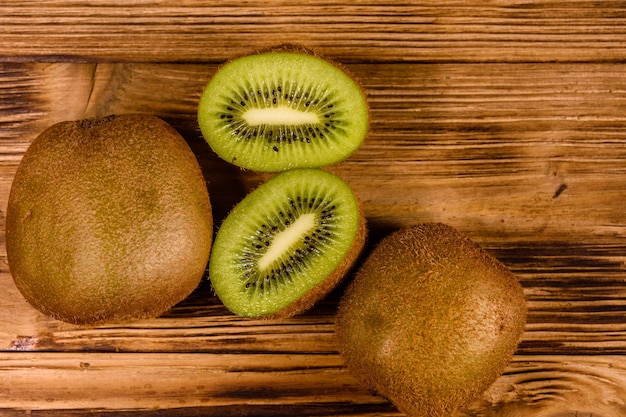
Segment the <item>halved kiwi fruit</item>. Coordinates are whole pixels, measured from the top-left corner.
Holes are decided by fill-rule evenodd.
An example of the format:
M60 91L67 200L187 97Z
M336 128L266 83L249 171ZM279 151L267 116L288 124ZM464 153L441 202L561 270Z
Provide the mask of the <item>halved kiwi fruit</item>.
M288 317L305 311L334 288L354 263L363 247L366 233L365 220L356 196L345 182L334 174L318 169L295 169L278 174L248 194L230 213L219 228L213 245L209 266L210 280L217 295L229 310L241 316L273 318Z
M235 59L228 62L219 69L206 86L198 106L198 123L203 136L218 156L235 165L251 170L265 172L276 172L294 168L309 168L325 166L344 160L360 146L365 138L368 127L368 108L365 95L357 82L344 68L321 57L307 48L291 45L281 45L274 48Z

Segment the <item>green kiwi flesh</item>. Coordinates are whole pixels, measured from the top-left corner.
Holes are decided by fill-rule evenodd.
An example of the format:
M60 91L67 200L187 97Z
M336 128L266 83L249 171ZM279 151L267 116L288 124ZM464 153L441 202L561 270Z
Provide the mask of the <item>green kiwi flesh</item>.
M198 123L203 136L218 156L239 167L262 172L276 172L294 168L308 168L325 166L344 160L360 146L365 138L368 126L368 106L361 88L345 69L322 58L306 48L287 45L282 45L273 49L237 58L223 65L211 79L204 90L198 108Z
M158 316L183 299L196 288L205 272L212 240L212 213L206 184L196 159L186 142L170 125L157 117L144 115L121 115L77 121L60 122L43 131L28 148L18 168L10 192L6 220L6 248L10 270L16 285L27 301L42 312L57 319L78 324L98 324Z
M337 319L337 335L341 353L349 370L369 387L392 402L400 411L414 417L436 417L449 416L485 391L501 374L512 358L524 328L526 317L526 305L522 288L515 277L506 267L464 235L446 224L426 223L401 229L384 238L369 255L341 298Z
M209 266L209 276L216 294L231 312L246 317L280 318L292 316L306 311L335 287L355 262L364 244L366 232L365 221L356 197L347 184L334 174L318 169L303 168L286 171L275 176L248 194L228 215L218 230L212 250Z

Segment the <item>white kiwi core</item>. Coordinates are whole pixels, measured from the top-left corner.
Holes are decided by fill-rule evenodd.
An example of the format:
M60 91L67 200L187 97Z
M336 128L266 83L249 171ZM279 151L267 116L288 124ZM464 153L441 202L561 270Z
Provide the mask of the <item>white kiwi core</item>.
M264 270L276 260L280 258L283 254L289 250L291 246L297 242L310 230L315 227L315 213L307 213L298 217L289 227L275 235L268 249L258 261L258 266L260 270Z
M247 124L251 126L266 125L293 125L316 124L320 122L320 120L317 114L310 112L302 111L286 106L277 106L279 107L250 109L243 113L241 117L245 120Z

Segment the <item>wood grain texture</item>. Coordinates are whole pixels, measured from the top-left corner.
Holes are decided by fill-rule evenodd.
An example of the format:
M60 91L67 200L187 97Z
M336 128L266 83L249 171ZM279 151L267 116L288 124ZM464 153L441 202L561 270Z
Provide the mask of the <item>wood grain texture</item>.
M371 105L371 129L365 144L345 162L328 168L343 177L361 197L371 232L369 248L392 229L422 221L442 221L461 229L509 267L522 282L529 308L528 323L514 360L489 390L455 417L620 417L626 415L626 214L626 3L622 1L488 1L392 2L262 1L253 3L165 1L11 1L0 4L0 226L2 230L11 181L24 151L37 134L54 122L115 113L150 113L162 117L181 132L196 154L208 182L217 224L235 203L269 176L239 170L216 158L198 133L195 112L202 89L223 60L280 41L302 42L343 63L363 82ZM74 326L47 318L30 307L14 287L6 260L4 234L0 234L0 414L4 416L309 416L399 416L392 406L360 385L344 367L334 339L334 316L343 285L305 315L280 321L245 320L231 315L215 297L206 279L190 297L159 318L99 327Z
M400 416L386 401L362 388L347 371L338 355L322 355L246 354L228 355L165 353L158 354L56 353L0 353L3 365L0 373L5 384L0 401L0 410L5 415L20 415L19 410L27 410L34 415L60 416L69 415L118 415L221 416L229 415L262 416L268 415L283 416L297 415L326 416ZM593 416L616 417L623 416L626 409L624 402L625 364L622 356L534 356L516 356L501 377L485 392L484 396L456 413L454 417L499 416Z
M279 42L296 42L323 49L328 55L347 61L435 61L439 62L586 61L623 61L626 56L626 15L623 1L561 0L526 1L514 0L491 0L483 2L456 0L409 2L390 2L361 0L339 3L326 0L265 0L250 2L170 0L164 1L138 1L74 2L49 0L29 1L13 0L0 6L0 57L37 61L80 60L197 62L224 59Z
M551 239L578 243L581 238L610 241L624 231L622 202L626 192L620 183L626 170L623 162L626 155L626 80L619 64L382 64L351 64L347 67L362 80L371 104L371 129L366 143L347 162L329 168L348 181L363 200L370 222L377 228L392 228L416 219L446 221L468 230L480 230L491 243L514 235L517 240ZM184 134L196 152L215 193L218 218L265 176L243 172L217 160L199 135L194 107L206 82L214 72L217 65L142 64L4 64L8 75L0 81L23 99L13 102L11 128L6 134L4 152L15 161L36 133L55 121L115 113L150 112L165 118ZM20 68L30 74L22 82L9 75ZM399 194L398 186L410 188ZM24 120L25 114L40 115ZM363 179L362 172L374 174ZM151 88L163 84L168 88Z

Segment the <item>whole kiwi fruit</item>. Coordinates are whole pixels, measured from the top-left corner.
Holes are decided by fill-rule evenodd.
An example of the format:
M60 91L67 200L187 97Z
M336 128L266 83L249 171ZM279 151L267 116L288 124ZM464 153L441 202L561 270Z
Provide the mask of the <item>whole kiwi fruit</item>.
M158 316L194 291L204 274L212 244L213 222L208 190L199 165L187 142L166 122L152 115L120 115L57 123L46 129L30 144L19 165L10 192L6 220L6 248L10 270L16 285L27 301L42 312L57 319L78 324L97 324Z
M365 93L356 79L342 66L301 45L282 44L230 60L220 67L205 87L198 106L198 122L203 136L217 155L234 165L255 171L277 172L295 168L314 168L328 165L344 160L363 144L368 128L369 112Z
M424 223L400 229L385 237L371 252L341 298L336 323L340 351L349 370L368 387L389 400L402 412L414 417L448 417L484 392L501 374L512 359L525 325L526 305L522 288L513 274L502 264L466 236L450 226L439 223Z

